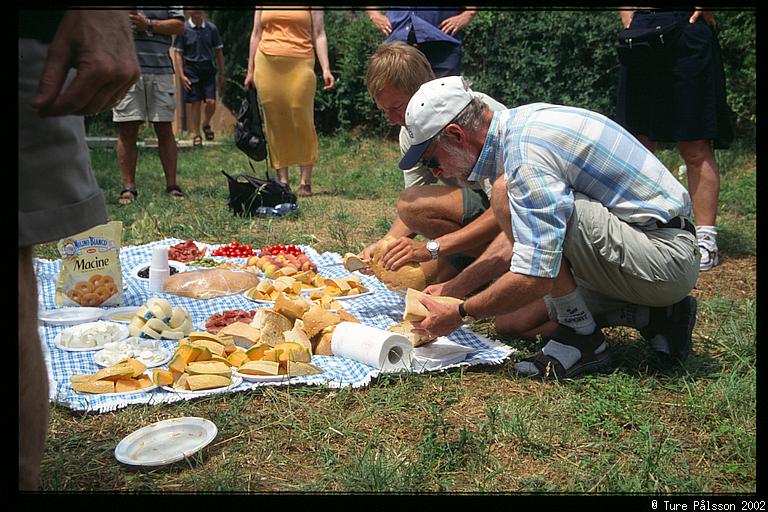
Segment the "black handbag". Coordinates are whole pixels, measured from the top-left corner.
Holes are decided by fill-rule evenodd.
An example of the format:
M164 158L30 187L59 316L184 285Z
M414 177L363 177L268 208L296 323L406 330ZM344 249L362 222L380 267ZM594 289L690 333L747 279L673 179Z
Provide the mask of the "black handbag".
M671 55L683 30L686 20L679 20L669 24L646 28L629 28L619 31L617 35L617 49L620 62L625 65L654 65L667 58Z
M270 178L267 174L267 179L263 180L246 174L239 174L232 176L223 171L222 172L228 179L229 194L227 202L228 206L236 215L247 216L259 215L258 207L273 207L285 203L296 204L297 196L275 178Z
M246 91L246 96L243 100L241 106L236 115L236 122L234 136L236 146L249 157L256 161L261 161L266 159L267 155L267 142L264 134L261 114L259 107L257 94L255 89L251 84Z

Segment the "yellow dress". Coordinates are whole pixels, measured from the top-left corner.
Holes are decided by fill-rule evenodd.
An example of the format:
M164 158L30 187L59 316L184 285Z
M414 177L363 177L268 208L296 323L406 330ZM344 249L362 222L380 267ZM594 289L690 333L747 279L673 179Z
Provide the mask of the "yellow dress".
M314 122L314 100L317 84L317 78L314 71L315 56L311 35L311 16L309 10L265 10L261 12L262 37L254 58L254 83L263 109L265 130L271 167L275 169L296 165L303 166L316 164L318 157L318 142Z

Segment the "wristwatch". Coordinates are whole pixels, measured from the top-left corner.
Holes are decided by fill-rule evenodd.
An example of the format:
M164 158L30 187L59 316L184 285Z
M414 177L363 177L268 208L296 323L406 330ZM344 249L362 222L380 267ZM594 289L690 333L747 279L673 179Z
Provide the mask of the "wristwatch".
M426 245L426 248L430 253L433 260L438 258L440 245L438 241L436 240L429 240Z
M458 305L458 311L464 324L468 324L476 321L477 319L467 313L464 306L464 302L463 302Z
M148 18L147 17L147 21L146 34L151 37L153 34L152 20Z

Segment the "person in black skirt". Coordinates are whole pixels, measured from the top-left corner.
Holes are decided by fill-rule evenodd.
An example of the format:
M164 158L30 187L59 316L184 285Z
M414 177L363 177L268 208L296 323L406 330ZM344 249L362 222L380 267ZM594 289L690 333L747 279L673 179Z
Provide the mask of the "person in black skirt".
M715 31L716 27L714 12L710 10L681 11L676 10L636 9L620 11L623 27L632 29L664 27L677 23L679 30L668 38L667 51L650 55L639 62L622 61L620 68L617 109L617 121L632 133L651 151L655 151L657 142L675 142L687 169L688 188L691 195L701 258L700 271L708 271L720 262L716 240L716 217L720 184L719 173L713 150L729 148L733 138L732 113L726 102L725 80L719 45Z

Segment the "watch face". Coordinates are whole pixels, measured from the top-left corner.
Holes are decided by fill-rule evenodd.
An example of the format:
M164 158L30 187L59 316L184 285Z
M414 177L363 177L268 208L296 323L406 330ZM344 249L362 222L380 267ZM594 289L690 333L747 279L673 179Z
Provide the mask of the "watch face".
M429 241L426 246L429 251L435 251L438 249L439 245L436 241L432 240L433 241Z

